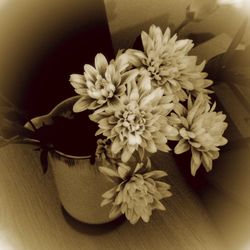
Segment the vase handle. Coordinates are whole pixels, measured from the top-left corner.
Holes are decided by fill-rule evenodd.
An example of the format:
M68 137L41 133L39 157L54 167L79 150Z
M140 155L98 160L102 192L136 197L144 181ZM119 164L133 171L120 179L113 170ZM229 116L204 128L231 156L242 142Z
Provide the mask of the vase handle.
M71 114L68 113L71 112L73 113L73 106L76 101L81 97L78 96L74 96L64 100L55 106L48 114L32 118L31 120L35 127L38 129L44 125L44 124L49 125L53 123L53 121L52 117L57 116L67 117ZM23 126L26 128L30 130L34 130L33 129L30 123L28 122Z

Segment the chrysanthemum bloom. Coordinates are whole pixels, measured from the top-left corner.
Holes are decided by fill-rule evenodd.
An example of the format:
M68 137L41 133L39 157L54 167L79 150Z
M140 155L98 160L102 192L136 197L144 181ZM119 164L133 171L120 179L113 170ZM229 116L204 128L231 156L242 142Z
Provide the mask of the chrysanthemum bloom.
M79 100L75 104L73 108L74 112L80 112L89 109L93 110L101 107L106 105L110 105L114 104L117 100L117 98L124 94L125 90L125 83L128 78L133 76L135 71L125 71L129 65L125 54L118 54L115 60L112 60L109 64L104 56L100 53L95 56L95 67L88 64L84 65L84 75L76 74L72 74L70 77L70 81L71 85L75 88L75 92L81 96Z
M134 151L138 151L141 156L144 155L144 150L150 153L154 153L158 150L168 152L170 148L166 144L168 139L177 136L178 132L177 129L169 125L167 116L173 108L172 97L170 96L163 96L163 90L159 88L152 90L150 81L144 74L135 80L130 82L127 86L127 90L125 94L119 98L119 102L117 105L107 107L103 113L98 112L90 115L90 119L98 123L99 129L96 134L97 135L102 134L112 141L111 149L112 153L116 154L121 153L121 158L124 163L129 160Z
M169 190L170 186L164 182L158 181L156 180L167 175L167 173L159 170L149 171L149 166L145 167L143 163L137 163L134 168L119 162L117 170L112 170L111 168L103 167L99 168L101 172L113 180L116 184L116 186L106 192L102 196L104 199L100 206L112 203L112 208L110 212L110 218L114 218L121 214L125 214L126 218L134 225L141 217L144 222L148 222L154 209L165 210L165 208L160 201L161 199L172 196Z
M174 150L175 154L180 154L187 151L191 149L192 154L191 165L191 172L194 177L195 173L202 163L206 170L206 171L210 171L212 168L212 160L219 158L219 146L223 146L227 143L227 139L223 137L223 133L227 127L227 123L225 121L226 115L221 112L215 112L215 106L216 106L215 102L211 108L209 104L203 95L199 95L193 103L191 100L191 96L189 96L187 109L179 103L178 109L174 110L177 114L172 113L170 118L171 122L176 124L179 130L179 141Z
M205 79L208 75L202 71L206 62L204 62L199 65L196 64L197 58L194 56L188 56L188 52L192 49L193 45L192 41L188 39L182 40L177 40L177 35L171 36L169 27L163 34L160 28L152 25L149 30L149 34L143 31L141 37L144 50L143 52L138 50L130 49L125 52L129 58L130 63L137 67L142 67L146 69L153 82L154 86L163 88L166 94L175 94L176 102L187 100L187 95L191 91L192 95L195 91L207 93L208 92L203 90L212 84L212 80Z

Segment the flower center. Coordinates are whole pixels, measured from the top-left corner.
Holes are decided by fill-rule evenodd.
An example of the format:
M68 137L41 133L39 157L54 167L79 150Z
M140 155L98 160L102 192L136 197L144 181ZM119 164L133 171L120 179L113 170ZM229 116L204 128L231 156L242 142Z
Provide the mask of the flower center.
M144 59L143 63L150 74L151 78L155 80L159 86L164 86L167 82L171 84L174 83L171 79L177 79L180 75L180 73L178 68L178 64L175 59L170 58L166 60L160 59L162 58L149 56L148 57L145 61Z
M158 59L151 56L150 57L149 55L147 59L143 61L143 63L146 67L148 72L150 73L151 77L157 81L160 81L161 80L160 71L161 60L158 57Z
M124 112L120 114L119 121L120 125L128 132L133 134L137 133L141 134L145 129L145 124L146 120L144 116L144 113L139 110L138 108L134 110L129 109L129 106Z
M115 92L115 86L100 75L97 75L95 85L89 88L88 94L93 98L96 99L105 99L105 100L113 97Z

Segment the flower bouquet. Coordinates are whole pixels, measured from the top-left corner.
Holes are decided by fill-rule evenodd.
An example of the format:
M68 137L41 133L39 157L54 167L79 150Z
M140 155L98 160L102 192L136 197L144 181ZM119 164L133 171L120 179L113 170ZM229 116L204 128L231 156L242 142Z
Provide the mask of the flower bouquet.
M166 171L158 170L151 166L151 156L159 150L168 153L181 154L189 150L192 154L190 165L191 173L194 177L199 167L204 167L206 171L212 170L213 161L219 157L220 147L226 144L228 140L222 135L227 127L226 115L217 109L212 97L212 78L216 80L215 74L208 75L205 71L205 61L197 65L197 57L188 54L195 45L191 39L178 39L176 32L172 35L169 27L163 32L160 27L152 25L148 32L142 31L139 41L140 45L138 49L119 50L114 60L108 61L101 52L95 56L94 65L85 64L83 74L72 74L69 81L78 95L65 101L57 107L48 115L30 120L24 127L5 119L2 125L2 135L1 140L2 146L11 143L30 143L38 145L41 152L41 162L46 173L48 162L48 152L51 163L56 160L63 161L63 165L71 165L70 169L74 169L77 165L81 165L80 156L85 155L84 159L90 160L88 167L96 172L91 181L102 176L99 182L98 197L103 201L97 204L99 208L109 206L108 213L110 220L124 214L133 225L141 218L144 222L148 222L154 209L165 210L162 200L171 196L170 185L160 179L168 175ZM244 23L227 52L208 62L208 71L216 67L216 72L223 68L225 60L239 43L244 32ZM186 20L175 30L179 32L190 22L198 21L197 13L191 4L187 10ZM5 113L13 113L23 114L5 99ZM70 171L60 181L56 181L58 186L65 189L65 182L72 178ZM78 198L86 191L84 187L78 194ZM170 141L176 142L173 148L168 145ZM67 155L75 156L68 161ZM81 173L77 171L75 175L81 177Z

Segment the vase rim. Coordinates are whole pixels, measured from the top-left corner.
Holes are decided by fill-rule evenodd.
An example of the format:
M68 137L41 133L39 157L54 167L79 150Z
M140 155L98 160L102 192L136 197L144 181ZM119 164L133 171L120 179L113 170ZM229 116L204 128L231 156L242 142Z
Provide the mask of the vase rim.
M63 157L77 160L84 159L90 159L91 157L91 155L84 155L80 156L82 155L77 156L79 155L73 155L67 154L55 149L54 151L53 149L53 152Z
M53 149L53 152L61 156L66 158L77 159L90 159L91 157L91 155L73 155L65 153L62 152L62 151L55 149ZM24 141L34 143L40 142L38 140L34 139L27 139Z

